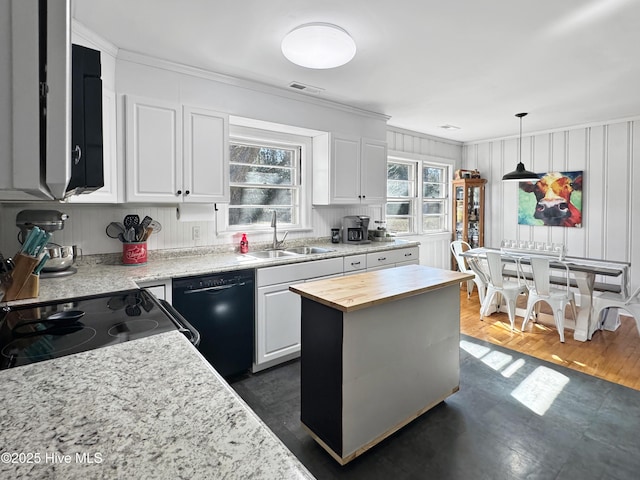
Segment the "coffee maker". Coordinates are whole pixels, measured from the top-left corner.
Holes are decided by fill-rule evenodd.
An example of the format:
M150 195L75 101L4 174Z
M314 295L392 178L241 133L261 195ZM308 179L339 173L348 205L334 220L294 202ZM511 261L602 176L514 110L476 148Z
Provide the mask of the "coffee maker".
M368 226L370 221L370 217L361 215L356 215L352 216L345 216L342 221L343 243L352 244L366 244L371 242L368 239Z

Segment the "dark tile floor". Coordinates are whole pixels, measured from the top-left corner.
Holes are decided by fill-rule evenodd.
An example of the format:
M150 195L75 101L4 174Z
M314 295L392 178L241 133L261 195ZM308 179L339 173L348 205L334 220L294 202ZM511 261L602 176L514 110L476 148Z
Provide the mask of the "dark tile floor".
M300 424L299 362L295 361L267 371L234 380L231 385L286 445L318 479L432 479L436 480L457 479L490 480L511 479L625 479L640 479L640 392L555 365L463 335L461 339L461 368L460 391L343 468L309 437Z

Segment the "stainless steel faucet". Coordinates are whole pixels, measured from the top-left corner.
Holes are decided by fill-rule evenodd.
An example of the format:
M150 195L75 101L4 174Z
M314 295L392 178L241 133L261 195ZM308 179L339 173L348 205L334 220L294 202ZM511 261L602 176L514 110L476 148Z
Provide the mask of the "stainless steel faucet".
M284 234L282 240L278 241L277 236L277 217L276 210L273 210L272 215L271 226L273 229L273 245L272 247L274 250L282 247L289 232L287 230Z

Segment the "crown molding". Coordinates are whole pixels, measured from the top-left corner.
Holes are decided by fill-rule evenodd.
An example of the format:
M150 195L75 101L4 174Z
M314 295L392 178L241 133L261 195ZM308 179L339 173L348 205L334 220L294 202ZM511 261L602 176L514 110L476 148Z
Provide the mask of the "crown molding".
M72 33L80 37L86 41L94 45L102 51L116 58L120 49L117 46L89 29L86 26L75 19L72 19Z
M279 87L272 86L255 81L240 78L214 72L201 68L187 65L127 50L119 49L117 58L120 60L201 78L259 92L325 107L333 108L362 116L388 121L391 117L384 114L363 109L325 99L316 98L296 92L291 92Z

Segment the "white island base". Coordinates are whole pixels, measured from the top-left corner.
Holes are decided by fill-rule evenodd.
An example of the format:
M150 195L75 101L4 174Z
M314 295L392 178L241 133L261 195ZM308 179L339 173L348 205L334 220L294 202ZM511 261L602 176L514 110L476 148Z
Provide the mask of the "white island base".
M344 465L459 390L459 278L462 274L414 265L386 270L292 286L292 290L302 294L301 413L301 421L312 436L335 460ZM358 296L358 288L375 288L376 283L391 285L396 293L357 305L358 300L349 299L341 306L326 298ZM414 290L398 295L395 279L408 276L418 281ZM426 290L420 281L435 273L439 278L438 282L431 281ZM328 289L318 294L325 285L333 292L319 299ZM353 281L360 282L354 289ZM448 278L442 283L442 275Z

